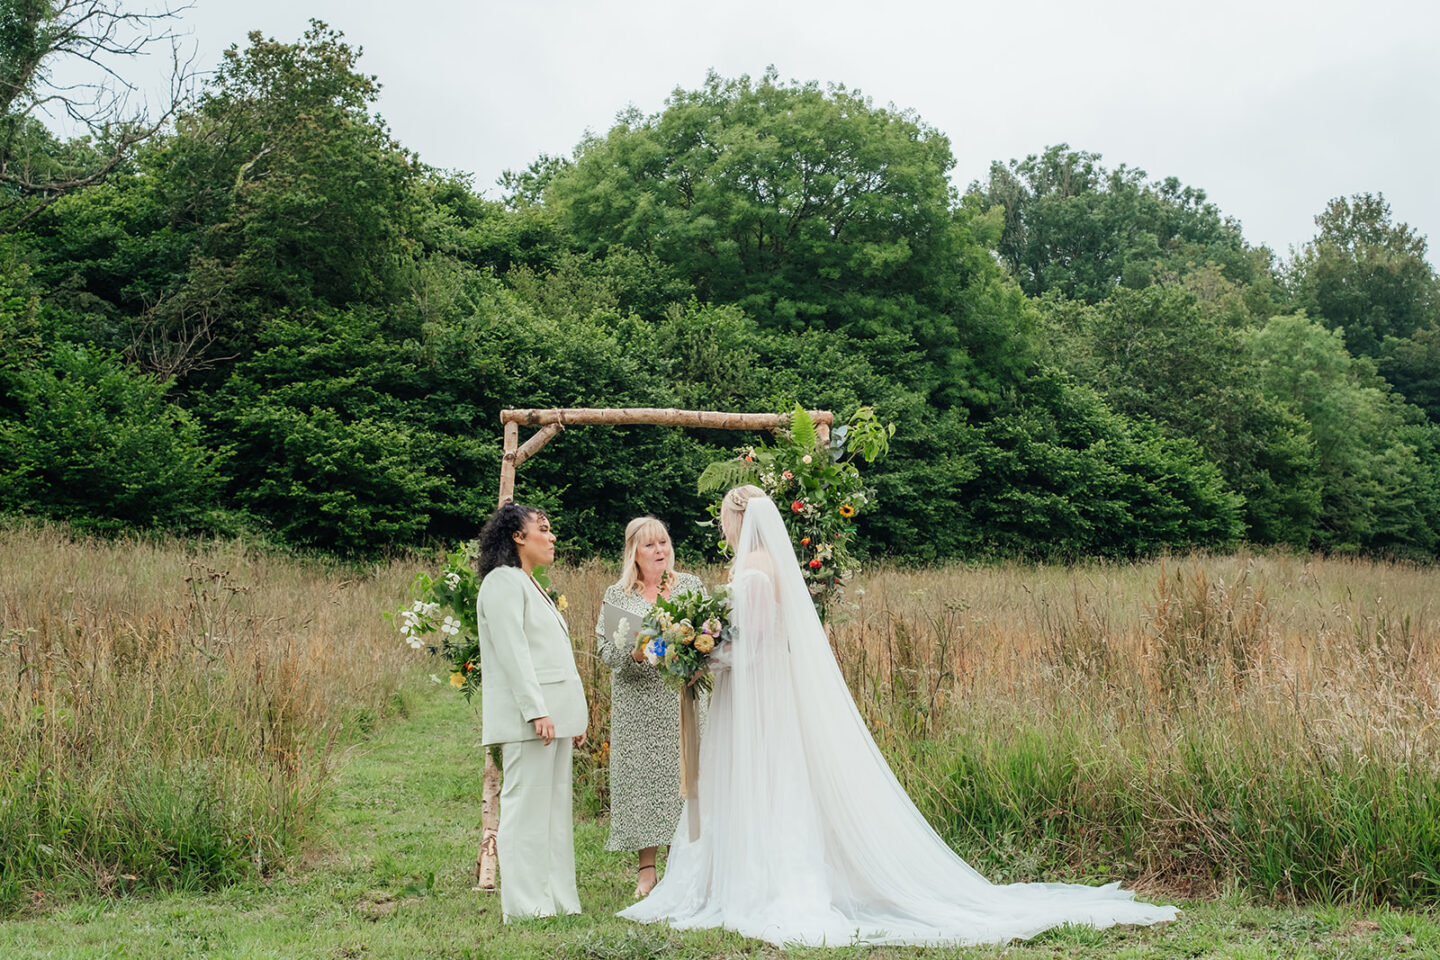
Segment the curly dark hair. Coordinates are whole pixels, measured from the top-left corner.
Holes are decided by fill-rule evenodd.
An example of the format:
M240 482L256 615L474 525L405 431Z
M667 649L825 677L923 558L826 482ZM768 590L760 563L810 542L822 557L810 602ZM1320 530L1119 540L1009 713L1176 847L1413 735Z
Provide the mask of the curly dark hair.
M508 502L497 509L484 525L478 537L478 554L476 565L478 575L482 579L497 566L521 566L517 545L512 537L515 533L523 531L532 515L548 519L548 515L537 507Z

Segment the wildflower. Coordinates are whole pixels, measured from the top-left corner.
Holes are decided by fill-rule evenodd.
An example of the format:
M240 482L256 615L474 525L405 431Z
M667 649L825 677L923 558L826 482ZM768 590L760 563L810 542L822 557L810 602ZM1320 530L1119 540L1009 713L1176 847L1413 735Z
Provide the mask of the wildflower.
M444 579L448 587L453 590L458 588L461 578L460 574L452 571L446 574Z
M464 665L464 672L469 672L473 670L473 662L467 661Z
M557 609L562 612L568 609L568 601L565 595L561 594L556 601Z
M814 558L809 562L809 566L813 569L819 569L822 565L822 560L818 558Z
M450 675L450 683L451 687L459 688L464 687L465 679L463 674L459 672L455 672Z
M855 511L854 507L847 503L840 506L839 511L842 517L849 518L854 516Z
M801 500L796 500L792 502L791 507L792 511L798 514L804 510L805 506Z
M811 455L807 454L802 457L802 462L809 465L812 461Z
M460 625L458 620L451 616L447 615L442 623L440 627L441 632L447 635L452 636L458 635Z
M809 546L811 542L811 538L807 536L807 537L802 538L800 542L802 546Z
M793 479L793 474L790 470L785 470L782 475L784 479L788 480Z

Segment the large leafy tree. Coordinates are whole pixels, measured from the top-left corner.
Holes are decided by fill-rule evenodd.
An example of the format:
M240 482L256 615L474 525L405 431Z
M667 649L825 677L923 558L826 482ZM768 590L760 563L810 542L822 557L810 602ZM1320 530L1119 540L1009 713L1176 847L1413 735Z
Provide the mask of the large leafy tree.
M1284 542L1305 548L1313 537L1321 503L1315 452L1307 423L1285 403L1262 390L1256 378L1245 329L1235 325L1223 299L1207 301L1179 284L1162 284L1135 291L1121 289L1094 307L1070 301L1046 302L1046 328L1050 360L1097 390L1118 413L1163 425L1169 433L1192 440L1219 469L1231 489L1243 496L1247 538L1258 543Z
M1315 218L1319 233L1295 256L1288 269L1296 304L1330 328L1343 330L1345 345L1354 353L1373 357L1380 354L1386 337L1412 338L1417 332L1440 324L1440 280L1426 259L1427 240L1406 223L1395 223L1383 194L1364 193L1331 200L1324 212Z
M1175 177L1149 182L1145 171L1123 165L1107 171L1099 154L1074 150L1062 143L1019 161L993 162L986 183L973 183L968 190L984 210L1003 211L1003 228L996 252L1029 296L1056 290L1068 298L1097 302L1119 287L1140 288L1167 274L1176 274L1213 261L1233 280L1262 283L1268 274L1268 254L1246 248L1238 223L1223 216L1200 189L1183 185Z
M1349 354L1338 330L1329 330L1302 314L1276 317L1246 337L1258 385L1306 419L1314 442L1321 490L1319 525L1313 545L1338 550L1374 550L1432 557L1440 538L1440 497L1436 489L1435 426L1416 420L1415 408L1406 406L1377 375L1372 361Z
M248 48L231 47L193 108L178 117L174 132L141 152L130 174L61 201L34 229L43 244L40 268L68 306L85 315L111 314L112 339L151 370L212 385L223 379L224 369L209 373L220 360L242 359L254 351L261 326L282 311L340 309L357 302L386 306L405 295L402 266L411 247L415 212L427 199L416 185L420 168L370 111L379 84L356 69L358 53L328 26L314 21L299 43L281 43L252 33Z
M691 284L702 301L739 306L771 331L839 331L861 340L899 332L919 345L932 366L912 372L936 385L971 389L1024 350L1012 337L1019 301L990 289L1001 281L981 241L987 222L972 209L956 210L947 174L953 163L947 139L909 113L879 107L846 88L781 82L772 69L759 79L710 76L700 90L676 90L656 116L627 112L607 135L583 141L572 164L547 167L545 197L579 245L600 257L620 248L651 255Z

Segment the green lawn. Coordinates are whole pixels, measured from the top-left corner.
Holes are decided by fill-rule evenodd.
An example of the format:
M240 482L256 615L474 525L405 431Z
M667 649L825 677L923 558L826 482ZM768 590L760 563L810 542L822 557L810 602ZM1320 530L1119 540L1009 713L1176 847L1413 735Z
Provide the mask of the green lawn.
M215 893L83 901L0 925L0 960L28 958L435 958L676 958L778 954L770 945L724 932L676 933L614 919L633 888L632 859L604 851L605 823L588 821L577 826L577 861L585 915L503 926L497 898L470 890L478 820L477 716L449 690L428 685L410 697L410 717L393 720L376 737L346 754L322 808L318 844L289 874ZM1181 920L1154 928L1113 930L1063 929L1022 944L974 949L862 948L786 951L789 956L866 957L1151 958L1440 957L1440 924L1434 914L1346 908L1269 909L1230 899L1184 904Z

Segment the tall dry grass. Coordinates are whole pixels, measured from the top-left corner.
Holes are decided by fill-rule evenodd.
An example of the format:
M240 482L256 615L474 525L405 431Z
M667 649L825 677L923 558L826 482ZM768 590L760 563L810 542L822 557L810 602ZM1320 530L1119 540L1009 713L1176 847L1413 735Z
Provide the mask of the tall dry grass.
M870 570L828 622L836 657L876 738L920 807L953 847L995 879L1109 878L1196 896L1233 884L1276 898L1433 902L1440 891L1440 590L1440 573L1426 568L1344 559L1242 555L1056 567L1014 565ZM0 907L71 888L123 891L144 885L211 885L264 870L295 849L323 787L335 746L382 717L414 655L380 614L404 602L419 561L407 559L361 572L249 551L236 544L79 541L52 527L0 528ZM551 570L551 580L570 600L569 619L592 710L592 746L581 755L576 777L583 808L604 812L610 671L595 657L591 627L615 567L597 561ZM713 568L696 571L713 584L725 573Z
M54 527L19 525L0 529L0 908L74 889L122 892L145 886L205 887L265 870L295 849L316 802L335 745L372 725L391 703L408 656L377 615L405 595L414 562L358 572L249 551L239 544L86 540Z
M1174 558L1143 563L871 570L829 621L832 645L859 706L912 796L950 843L996 879L1115 878L1199 896L1234 883L1277 899L1433 902L1440 892L1440 577L1435 569L1351 559L1241 555ZM592 564L554 576L571 597L578 651L587 656L592 609L613 568ZM592 705L603 737L608 677L591 661ZM603 794L602 772L595 763L580 774L596 796Z

